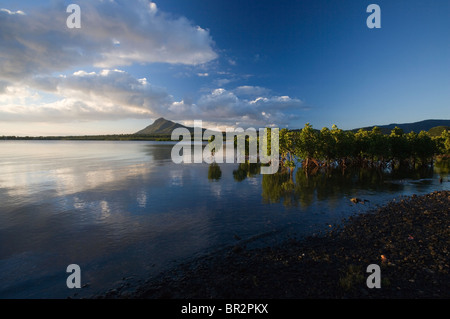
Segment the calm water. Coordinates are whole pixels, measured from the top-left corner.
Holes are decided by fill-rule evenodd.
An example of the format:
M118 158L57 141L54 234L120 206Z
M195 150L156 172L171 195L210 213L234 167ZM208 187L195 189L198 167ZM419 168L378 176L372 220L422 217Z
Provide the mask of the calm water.
M222 164L218 166L205 164L175 164L169 159L173 143L154 142L14 141L0 141L0 298L65 298L76 293L78 297L95 295L120 284L125 277L132 284L184 261L237 244L237 236L249 247L274 243L292 235L299 237L320 231L348 216L386 203L393 198L405 195L427 193L436 190L449 189L448 165L410 173L391 173L381 174L374 171L348 171L344 174L339 170L307 177L301 172L284 173L262 176L254 165ZM66 286L68 264L78 264L81 268L83 289L69 290ZM348 200L354 196L371 201L363 205L354 205Z

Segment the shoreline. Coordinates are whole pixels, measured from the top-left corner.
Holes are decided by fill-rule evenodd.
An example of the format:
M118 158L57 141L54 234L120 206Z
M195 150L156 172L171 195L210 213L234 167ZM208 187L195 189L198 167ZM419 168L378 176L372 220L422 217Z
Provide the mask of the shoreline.
M441 299L450 297L450 191L437 191L423 196L414 195L389 202L385 206L348 218L341 226L332 226L328 232L318 237L307 237L300 240L292 239L274 247L256 248L249 250L239 244L222 253L206 256L176 267L148 280L132 292L116 288L97 298L158 299L291 299L392 298ZM366 282L369 275L366 270L370 264L379 264L381 272L381 288L368 289Z

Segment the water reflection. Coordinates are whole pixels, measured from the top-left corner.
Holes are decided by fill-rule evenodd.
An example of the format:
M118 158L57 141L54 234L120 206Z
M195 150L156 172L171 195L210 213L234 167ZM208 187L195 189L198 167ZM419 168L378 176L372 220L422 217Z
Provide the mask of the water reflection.
M148 157L151 156L150 161L157 163L154 158L162 158L167 155L167 147L154 147L151 152L145 153L140 156L136 156L136 144L101 142L78 143L74 142L46 142L33 143L17 142L9 142L1 144L0 166L1 170L0 179L0 187L5 190L9 198L19 198L23 201L34 202L42 198L42 194L45 190L55 196L64 196L91 189L107 189L128 179L133 177L149 175L154 169L154 165L148 165ZM170 151L168 157L170 161Z
M208 179L211 180L220 180L222 173L220 166L216 163L215 162L209 165L208 174Z
M240 182L244 180L248 177L253 177L259 174L260 174L260 164L258 163L249 163L248 161L245 163L241 163L236 170L233 171L233 176L235 181Z
M264 203L276 203L282 201L285 206L291 206L295 205L298 201L298 197L296 192L294 191L295 185L293 178L293 169L285 169L272 175L263 175L262 180L262 197Z
M450 159L437 159L435 163L435 170L437 174L439 174L442 179L446 178L448 182L448 176L450 173Z
M295 206L308 207L317 201L331 200L337 198L347 197L361 191L380 192L394 192L401 191L408 182L416 183L419 190L422 185L431 184L434 175L434 171L432 167L411 170L402 169L402 170L381 171L377 169L360 168L362 169L348 169L344 170L337 168L311 171L307 173L301 169L283 169L273 175L262 175L262 197L264 203L276 203L281 202L287 207ZM447 167L448 170L448 164L443 164L435 169L443 175Z
M249 178L261 178L262 200L264 204L282 203L287 207L299 206L303 208L309 207L317 201L330 201L330 205L335 200L344 197L348 197L362 191L367 191L372 193L383 192L391 193L400 192L408 185L414 184L417 191L425 190L428 186L432 185L436 174L445 182L450 170L450 160L440 160L432 168L431 166L412 169L403 167L399 168L382 170L375 168L348 168L344 170L340 168L331 168L321 169L317 168L307 171L300 168L282 168L274 175L260 175L260 164L246 162L239 165L232 173L235 182L241 182ZM222 176L222 172L219 166L214 163L209 166L208 175L208 180L219 180Z
M163 144L157 145L151 144L149 145L147 144L142 146L142 149L145 154L150 157L150 161L151 161L160 166L164 165L166 162L171 160L171 153L173 146L173 144Z

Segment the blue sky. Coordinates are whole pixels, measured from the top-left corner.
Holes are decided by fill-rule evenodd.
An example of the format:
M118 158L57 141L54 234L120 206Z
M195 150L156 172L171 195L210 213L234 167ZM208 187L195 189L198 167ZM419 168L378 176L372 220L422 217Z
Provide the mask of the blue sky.
M1 1L0 10L0 135L47 135L133 133L160 117L190 124L195 119L204 120L205 126L217 128L276 125L280 127L301 128L307 121L317 128L335 124L344 129L373 125L411 122L429 119L450 119L450 1L437 1L327 1L315 0L299 1L233 0L85 1ZM65 9L69 3L80 4L82 29L68 29L65 24L68 14ZM373 2L381 7L381 29L368 29L366 7Z

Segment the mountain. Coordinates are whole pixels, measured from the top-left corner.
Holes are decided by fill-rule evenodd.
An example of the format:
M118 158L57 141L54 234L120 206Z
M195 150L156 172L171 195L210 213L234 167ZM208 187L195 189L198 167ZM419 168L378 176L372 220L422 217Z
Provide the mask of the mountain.
M133 134L138 135L167 136L171 136L173 130L180 128L185 128L189 130L193 137L195 133L194 131L194 127L188 127L178 123L162 118L158 118L154 123L139 131ZM207 128L202 128L202 137L205 132ZM215 133L223 133L218 131Z
M426 131L439 131L439 135L442 130L446 127L450 127L450 120L425 120L419 122L399 124L395 123L387 125L377 125L381 130L385 134L390 134L391 130L396 127L403 129L404 133L408 133L411 131L418 133L423 130ZM181 124L170 121L163 118L159 118L152 124L143 129L135 133L134 135L145 135L170 136L173 130L177 128L185 128L189 130L193 135L194 131L194 127L187 127ZM372 130L373 126L368 127L363 127L362 130ZM360 128L351 130L357 132ZM203 131L205 130L203 127Z
M387 125L377 125L381 130L385 134L390 134L391 130L395 128L396 126L402 129L404 133L408 133L412 131L418 133L423 130L428 131L434 127L443 126L450 126L450 120L426 120L418 122L399 124L395 123ZM362 130L372 130L374 126L364 127L363 126ZM358 129L351 130L355 132L359 130L359 127Z
M169 120L167 120L163 118L158 118L154 123L139 131L134 134L137 135L171 135L173 130L177 128L186 128L192 132L193 132L193 128L190 128L178 123L173 122Z

